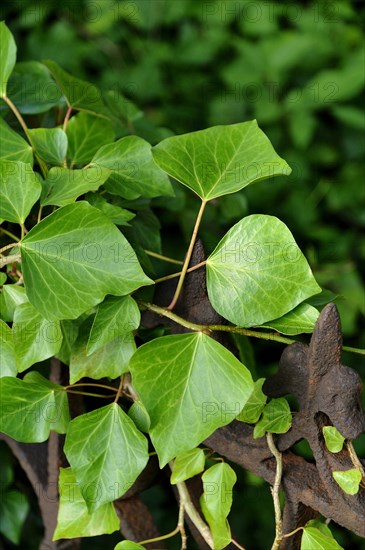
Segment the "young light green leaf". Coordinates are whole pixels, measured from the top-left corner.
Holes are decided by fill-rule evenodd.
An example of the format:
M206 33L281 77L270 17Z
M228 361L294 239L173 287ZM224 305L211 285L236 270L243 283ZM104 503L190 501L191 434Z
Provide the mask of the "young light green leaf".
M200 499L200 504L204 515L209 525L212 534L214 545L214 549L221 550L227 546L231 540L231 534L227 519L229 513L232 505L232 489L237 479L234 470L227 464L222 462L211 467L202 475L202 479L204 491Z
M5 321L12 322L14 317L14 313L17 306L23 303L29 302L24 288L15 284L8 284L3 286L0 296L0 317Z
M71 468L60 468L59 486L60 502L56 529L52 539L56 541L60 539L67 538L90 537L105 534L109 534L120 529L120 522L112 502L102 505L95 511L90 513L81 492L75 476Z
M178 455L174 461L173 469L171 477L171 484L179 483L194 476L198 474L204 470L205 462L205 455L203 450L199 448L196 448Z
M326 536L333 537L332 533L329 527L319 519L312 519L314 520L310 520L305 524L305 528L312 527L316 528L317 529Z
M31 115L43 113L60 104L62 100L62 94L52 78L48 69L41 63L37 61L26 61L17 63L10 77L7 88L7 94L21 114Z
M10 76L14 68L16 61L16 54L17 48L13 36L11 32L6 25L4 21L0 21L0 49L1 55L0 62L0 96L2 97L6 96L7 90L7 83Z
M112 170L112 173L105 186L108 191L127 199L132 200L141 196L150 198L165 195L170 196L174 194L168 177L154 162L151 151L151 145L140 137L134 136L127 136L115 142L101 147L92 160L92 165L100 166Z
M0 117L0 133L1 137L0 148L0 159L5 159L13 161L20 161L28 164L33 165L33 154L32 147L20 135L10 128L6 122Z
M145 550L145 547L141 545L131 541L126 540L117 544L114 548L114 550Z
M7 279L7 274L3 272L0 272L0 286L3 286Z
M342 450L345 439L340 433L334 426L324 426L322 429L325 441L326 446L329 451L333 453L337 453Z
M54 61L47 60L43 62L44 64L49 70L65 98L68 106L76 110L83 111L93 114L100 117L110 119L111 114L103 102L101 91L94 85L76 78L65 71Z
M85 198L91 205L100 210L111 220L114 224L123 226L127 226L130 224L128 222L134 218L135 214L126 209L125 209L113 204L110 204L105 198L101 196L96 193L88 193Z
M53 356L59 351L62 343L62 334L59 321L50 321L46 319L29 303L23 303L16 308L14 316L14 321L12 329L14 346L17 362L18 371L22 372L34 364Z
M289 405L285 398L276 398L278 399L273 399L264 407L261 418L254 428L253 438L256 439L264 436L266 432L277 433L284 433L288 431L291 425L292 417Z
M128 415L132 420L137 427L141 432L148 433L150 428L150 419L146 409L143 404L140 400L135 400L131 406L128 411Z
M332 474L335 480L342 489L346 493L350 495L354 495L358 493L360 483L362 478L362 474L358 469L354 468L346 471L333 471Z
M139 327L141 317L139 309L136 303L131 296L118 297L112 296L108 296L97 308L96 314L93 323L90 333L87 345L87 355L91 354L109 342L117 338L129 335L129 339L133 339L132 332Z
M233 420L244 406L252 391L253 383L250 372L223 346L208 336L200 333L165 336L153 340L140 347L131 359L130 368L133 378L133 384L147 410L151 420L150 435L159 457L161 468L174 457L197 446L219 427L227 424Z
M8 221L23 224L31 209L39 197L42 189L39 179L33 171L31 165L18 161L0 160L0 217Z
M195 192L203 200L207 201L239 190L251 184L273 176L290 174L291 170L285 161L277 155L266 135L259 129L256 120L247 122L225 126L218 126L183 135L170 137L162 141L152 149L153 155L157 164L166 172Z
M321 291L315 280L307 262L286 225L275 217L264 215L252 215L245 218L232 227L219 243L207 261L207 284L208 294L213 307L221 315L236 325L247 327L259 325L280 317L288 312L308 297Z
M0 378L5 377L15 377L17 374L17 368L15 352L14 345L13 334L11 328L2 320L0 320Z
M59 167L52 167L49 172L47 178L43 183L43 189L41 199L42 206L49 205L65 206L74 202L79 196L91 191L95 191L109 178L110 170L98 167L91 167L78 170L71 170Z
M263 393L262 388L265 379L261 378L255 382L253 390L248 400L242 410L236 418L237 420L248 423L256 423L259 419L264 408L267 400L267 396Z
M304 303L297 305L293 310L278 319L272 320L260 326L263 328L268 327L286 335L295 335L303 333L312 333L316 322L319 316L319 311L311 305Z
M25 285L30 302L38 309L43 316L51 320L60 319L76 319L82 313L101 302L106 294L127 295L141 286L153 283L142 271L135 254L128 242L120 232L102 213L85 202L78 202L59 209L44 219L25 236L21 246L22 268Z
M70 119L67 126L68 147L67 154L67 159L73 163L73 165L89 163L100 147L106 144L113 142L115 138L115 134L112 123L108 121L81 111L80 113Z
M22 442L35 443L47 441L51 429L64 434L70 417L69 413L66 393L61 386L51 383L39 375L36 380L32 376L23 380L11 377L5 377L1 379L1 389L2 405L0 409L0 431L8 435L17 441Z
M92 512L104 504L114 500L125 494L145 467L148 461L148 443L146 437L139 431L131 420L115 402L106 406L80 416L71 421L68 428L64 450L67 458L80 485L80 491L87 504L88 510ZM83 452L79 453L82 447Z
M303 533L301 541L301 550L344 550L337 542L333 537L325 534L318 529L314 527L306 527L303 529Z
M29 503L25 494L12 490L4 491L2 487L0 502L0 532L15 545L18 546L20 541L22 529L29 510Z
M47 163L54 165L62 165L65 159L67 150L67 137L64 131L60 128L38 128L29 130L35 150L39 157L43 159Z
M90 317L80 326L78 338L71 348L70 367L70 381L72 384L84 377L90 377L94 379L100 379L106 377L113 379L118 377L129 370L129 362L136 349L134 338L130 332L122 336L118 336L100 347L90 354L87 353L87 347L91 326L92 319Z

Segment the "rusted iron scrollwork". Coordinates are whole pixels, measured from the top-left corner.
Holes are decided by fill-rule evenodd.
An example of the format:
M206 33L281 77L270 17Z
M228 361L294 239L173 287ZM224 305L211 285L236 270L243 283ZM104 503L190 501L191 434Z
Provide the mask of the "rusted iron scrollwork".
M282 354L277 374L266 379L263 390L270 398L293 394L299 405L299 410L294 416L291 428L286 434L276 436L275 442L283 457L282 487L286 498L283 519L283 534L288 533L305 524L308 520L322 515L365 538L365 492L362 488L355 496L346 495L333 479L332 472L354 468L346 447L336 455L327 451L322 431L323 426L333 425L350 441L365 431L365 416L360 400L362 385L359 375L353 370L341 364L342 338L338 313L335 304L329 304L322 310L309 345L298 343L289 345ZM52 533L55 525L58 506L56 486L58 466L66 464L62 451L62 438L53 433L50 442L39 445L23 445L6 438L36 491L45 528L42 550L59 549L77 550L80 540L52 542ZM240 422L234 421L227 426L219 429L203 443L231 461L263 478L270 484L274 483L276 464L264 437L256 440L252 438L253 427ZM138 495L150 485L166 481L159 471L156 457L152 457L148 466L125 496L115 503L121 522L121 532L125 537L135 541L156 537L159 532L149 511ZM176 313L194 322L204 324L216 324L224 322L210 305L206 290L204 268L189 274L184 285L184 290L175 309ZM188 332L185 328L150 312L143 312L142 323L146 328L168 322L172 333ZM174 289L169 281L158 286L154 302L163 307L170 302ZM311 447L315 463L306 460L292 451L292 445L305 438ZM198 477L188 481L189 492L197 506L202 488ZM300 548L300 533L283 539L281 550L292 550ZM193 266L205 259L201 243L197 242L191 262ZM225 333L216 333L212 336L234 352L231 341ZM208 547L192 526L191 533L202 550ZM53 362L53 376L59 378L58 361ZM161 541L147 548L166 548ZM81 406L77 400L70 404L76 408Z

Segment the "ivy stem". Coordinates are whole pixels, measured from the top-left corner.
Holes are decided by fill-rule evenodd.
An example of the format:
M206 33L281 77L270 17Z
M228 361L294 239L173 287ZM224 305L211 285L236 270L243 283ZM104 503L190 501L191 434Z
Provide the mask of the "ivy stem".
M68 122L70 118L72 111L72 107L70 106L69 105L63 122L63 131L66 133Z
M274 505L275 517L275 538L271 550L278 550L282 539L282 528L281 509L279 496L279 492L280 488L283 469L282 456L276 447L273 437L272 433L268 432L266 435L267 442L270 450L276 460L276 471L274 484L271 490Z
M77 384L72 384L64 387L66 390L75 388L76 387L85 387L85 386L102 388L111 391L117 392L117 389L114 387L96 383L75 383Z
M37 218L37 224L41 221L42 215L43 207L44 206L40 205Z
M181 500L180 502L179 509L178 523L178 527L180 532L181 538L181 550L186 550L187 548L187 538L185 530L184 519L184 515L185 511L184 504Z
M196 220L191 239L180 276L174 296L170 304L167 309L169 310L173 310L179 298L185 278L192 254L198 231L207 201L203 200L202 201Z
M140 545L152 543L157 542L171 538L180 532L179 526L177 526L174 530L167 534L162 536L138 542Z
M68 389L67 388L67 393L80 395L87 396L95 397L100 398L110 398L114 397L114 393L113 395L102 395L94 393L88 392L79 391Z
M120 383L118 388L117 393L114 400L114 403L117 403L123 391L124 380L124 376L123 374L120 378Z
M144 249L144 252L148 255L157 259L168 262L173 264L182 265L183 265L183 261L174 259L160 254L154 252L146 249ZM180 273L179 271L178 276Z
M170 319L184 327L194 331L198 331L202 332L206 327L202 325L190 322L184 319L170 311L164 308L155 305L150 303L140 302L140 305L153 312Z
M292 531L284 535L282 535L282 538L286 538L290 537L294 535L300 531L304 529L304 527L302 526L300 527L299 527Z
M1 233L5 234L11 238L19 242L20 239L14 234L6 229L1 227L0 230Z
M0 249L0 254L1 254L7 250L12 248L16 246L18 246L18 242L14 242L16 243L11 243L1 248Z
M15 255L11 255L1 258L0 259L0 269L6 265L13 263L18 262L22 259L21 258L20 254L13 254Z
M363 466L359 459L351 441L347 439L346 444L347 448L352 462L355 467L355 468L359 470L362 476L362 479L365 479L365 471Z
M5 94L2 98L11 110L17 119L25 134L33 150L44 177L47 177L48 171L47 166L41 158L37 155L34 143L28 128L22 116L13 102Z
M245 548L238 543L233 539L231 539L231 543L235 545L239 550L245 550Z
M175 278L181 275L181 272L177 272L157 279L153 282L158 283L165 281ZM186 272L189 273L196 270L205 265L206 265L206 260L205 260L189 268L188 268Z
M363 349L347 346L342 346L342 348L345 352L346 351L358 354L365 355L365 349Z

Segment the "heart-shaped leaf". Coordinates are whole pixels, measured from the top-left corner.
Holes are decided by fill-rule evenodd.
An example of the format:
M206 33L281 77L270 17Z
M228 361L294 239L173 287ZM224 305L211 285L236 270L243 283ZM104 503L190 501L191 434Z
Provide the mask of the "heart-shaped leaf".
M71 421L68 428L64 450L68 460L79 483L81 493L87 504L89 511L94 511L104 504L113 501L127 492L148 462L148 443L146 437L138 431L133 422L115 402L106 406L80 416ZM80 448L84 449L82 454Z
M190 478L198 474L204 470L205 462L205 455L203 450L199 448L196 448L181 454L177 456L175 460L174 459L173 469L171 477L171 484L175 484Z
M35 150L39 157L43 159L47 163L54 165L61 165L65 159L68 145L66 133L60 128L37 128L29 130Z
M6 122L0 117L0 133L1 137L0 148L0 159L5 159L15 161L20 161L28 164L33 165L33 153L32 148L29 143L24 140L20 135L10 128Z
M325 441L326 446L329 451L333 453L337 453L342 450L345 439L340 433L334 426L324 426L322 429Z
M207 284L208 294L213 307L221 315L236 325L247 327L259 325L280 317L288 312L308 297L321 291L313 276L307 261L300 250L286 225L275 217L264 215L252 215L245 218L232 227L219 243L207 261Z
M191 334L164 336L149 342L140 347L131 359L130 366L134 386L147 410L151 420L150 434L162 467L172 458L197 446L219 427L227 424L233 420L244 406L253 389L253 383L250 372L223 346L208 336L201 333L189 333Z
M238 191L250 184L278 175L289 175L291 170L285 161L277 155L266 135L259 129L256 120L247 122L225 126L217 126L184 135L169 137L151 149L156 163L166 172L195 192L203 200L208 201L221 196Z
M344 550L337 542L332 536L329 536L318 529L314 527L304 527L303 532L300 550Z
M45 318L52 320L59 319L75 319L83 313L103 300L106 294L127 295L141 286L153 283L143 272L133 250L123 235L102 213L85 202L79 202L64 207L45 218L26 235L21 244L22 270L29 300Z
M303 333L312 333L316 322L319 316L319 311L311 305L304 303L302 303L289 312L278 319L273 320L260 326L263 328L267 327L273 329L283 334L290 335L295 335Z
M115 134L112 123L110 122L84 112L80 112L69 121L67 127L68 146L67 157L74 164L84 164L90 162L94 154L104 145L113 142L115 138Z
M289 405L285 398L276 398L278 399L273 399L264 407L261 418L255 426L253 435L254 439L262 437L268 432L273 433L285 433L289 430L292 421L292 417Z
M350 495L354 495L358 493L359 489L360 481L361 483L362 475L358 469L354 468L349 470L343 471L333 471L332 473L335 480L342 489L346 493Z
M8 221L23 224L31 209L39 197L42 189L40 181L32 169L31 165L18 161L0 160L0 217Z
M252 392L248 400L242 410L237 417L237 420L248 423L256 423L259 419L264 408L267 400L267 396L262 392L262 386L266 379L262 378L256 381Z

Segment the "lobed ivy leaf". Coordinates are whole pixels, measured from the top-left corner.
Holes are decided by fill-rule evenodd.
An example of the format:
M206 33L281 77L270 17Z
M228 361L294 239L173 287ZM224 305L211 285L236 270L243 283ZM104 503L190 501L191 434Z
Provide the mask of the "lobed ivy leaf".
M0 379L2 402L0 409L0 431L8 435L19 442L32 443L39 443L47 440L51 429L60 433L65 433L69 418L67 396L62 386L54 384L42 377L39 373L34 372L29 374L22 380L12 377L5 377Z
M203 200L208 201L227 194L235 192L251 184L273 176L290 174L291 170L285 161L277 155L266 135L258 127L256 120L224 126L218 126L178 136L169 137L153 147L152 151L156 163L166 172L192 190Z
M232 505L232 490L237 478L235 472L228 464L222 462L213 466L206 470L202 476L203 487L204 491L200 499L201 508L210 528L214 544L214 549L221 550L227 546L231 540L231 533L227 518Z
M342 450L345 439L340 433L334 426L324 426L322 429L325 441L326 446L329 451L333 453L337 453Z
M134 386L149 414L151 421L150 436L158 454L161 467L174 457L195 447L218 428L231 422L245 405L254 387L250 372L227 349L211 338L201 333L180 334L157 338L141 346L133 356L130 365Z
M14 318L14 314L16 309L18 305L28 302L28 299L24 287L14 284L7 284L3 286L0 296L0 317L5 321L12 322Z
M135 214L126 209L122 208L119 206L109 203L105 198L101 196L96 193L88 193L85 198L90 204L104 213L114 224L122 226L127 226L130 224L128 222L134 218Z
M13 36L11 32L3 20L0 23L0 50L1 54L0 73L0 97L6 96L7 90L7 83L10 76L14 68L16 61L16 54L17 48Z
M74 319L103 300L106 294L127 295L143 285L148 285L153 282L143 273L133 250L123 235L99 210L82 201L61 208L44 219L25 236L21 244L22 271L29 300L45 318L50 320L63 319Z
M37 128L35 129L30 129L29 132L35 149L35 153L47 163L53 165L62 165L66 157L67 147L68 145L66 133L60 128Z
M265 379L261 378L255 382L253 390L250 396L245 405L239 414L236 418L237 420L248 423L256 423L259 419L264 408L267 400L267 396L263 393L262 389Z
M109 178L110 170L98 167L91 167L78 170L71 170L59 167L52 167L49 172L47 178L43 183L43 189L41 199L42 206L49 205L65 206L74 202L79 196L91 191L95 191Z
M73 165L89 163L97 151L104 145L113 142L115 138L115 132L111 122L85 112L80 112L70 119L67 126L68 147L67 154L67 158Z
M82 495L74 474L71 468L60 468L59 485L60 501L57 522L57 526L53 536L53 541L66 538L90 537L100 535L112 533L120 529L120 522L112 502L100 506L95 512L89 512L85 501Z
M32 148L18 133L11 129L5 121L0 116L0 133L1 137L0 146L0 159L5 159L13 161L20 161L28 164L32 166L33 164L33 152Z
M275 330L280 333L287 335L295 335L303 333L312 333L316 322L319 316L319 311L311 305L302 302L291 311L279 318L260 325L261 329L267 327Z
M22 372L30 367L35 363L45 360L57 354L62 344L62 334L59 321L50 321L46 319L29 303L22 303L16 309L14 315L14 320L12 328L14 347L17 362L18 372Z
M14 345L13 333L11 329L4 321L0 319L0 378L7 377L15 377L18 373L17 366ZM1 388L1 381L0 386Z
M337 542L332 536L329 536L317 528L313 527L305 527L303 530L300 549L303 550L344 550Z
M29 164L18 161L0 160L0 216L5 220L19 224L23 224L41 193L41 183Z
M343 490L346 493L350 495L354 495L358 493L361 480L362 480L362 474L358 469L354 468L349 470L343 471L333 471L332 473L333 477L338 484Z
M243 219L231 228L219 243L207 261L207 287L209 298L215 310L225 318L239 326L248 327L262 324L283 316L308 297L321 291L313 276L307 261L300 250L286 225L275 217L264 215L252 215Z
M67 432L64 451L80 486L80 490L90 512L94 512L103 505L113 501L127 492L148 462L148 443L146 438L136 427L130 418L115 402L106 406L80 416L70 422ZM79 452L82 447L83 453Z
M15 545L19 546L23 526L29 511L29 503L25 494L14 490L8 490L4 491L2 487L0 502L0 532Z
M118 195L129 200L135 199L141 196L150 198L163 195L170 196L174 195L171 184L168 177L154 162L151 151L151 146L148 142L141 138L136 136L128 136L118 140L114 143L108 144L100 148L91 161L92 165L96 165L112 170L112 173L105 186L110 193Z
M256 439L264 436L266 432L277 433L284 433L288 431L291 425L292 417L289 405L285 398L281 397L282 398L273 399L267 404L265 406L262 412L262 417L255 426L253 434L254 439Z
M199 448L195 448L179 455L175 458L173 465L173 469L171 477L171 484L176 484L186 480L198 474L204 470L205 462L205 455L203 450Z

